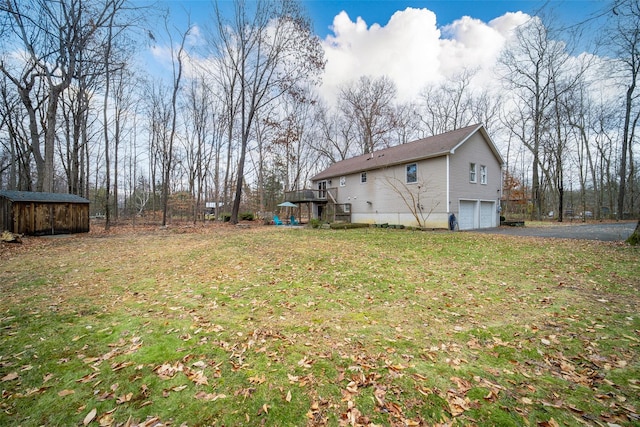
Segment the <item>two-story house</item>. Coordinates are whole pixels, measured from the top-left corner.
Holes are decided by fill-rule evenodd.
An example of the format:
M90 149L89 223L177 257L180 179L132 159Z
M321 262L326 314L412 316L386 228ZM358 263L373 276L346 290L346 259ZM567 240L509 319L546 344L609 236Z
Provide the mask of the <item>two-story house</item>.
M455 214L460 230L499 226L499 210L502 185L502 169L504 161L482 124L478 124L405 144L376 151L335 163L312 178L313 190L303 190L287 195L287 200L310 203L313 217L330 221L341 220L361 223L382 224L398 224L431 228L448 228L450 215Z

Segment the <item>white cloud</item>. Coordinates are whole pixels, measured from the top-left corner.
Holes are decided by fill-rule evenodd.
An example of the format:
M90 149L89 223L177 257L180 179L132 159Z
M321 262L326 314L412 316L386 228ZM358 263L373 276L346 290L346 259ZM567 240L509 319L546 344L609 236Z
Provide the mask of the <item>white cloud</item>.
M363 75L379 76L386 75L396 83L400 100L412 99L426 84L434 83L458 73L464 68L479 69L478 81L488 84L488 80L493 78L492 70L501 49L513 29L527 20L529 16L520 12L506 14L487 23L466 16L439 30L436 24L436 15L428 9L407 8L403 11L396 12L385 26L375 23L369 26L360 16L353 22L344 10L333 19L332 34L323 41L327 61L321 93L330 102L335 101L340 85L354 80Z
M193 47L198 47L206 45L206 39L201 30L200 26L194 24L190 29L186 41L186 45Z
M171 64L172 56L171 47L168 45L162 45L156 44L150 47L150 52L152 57L166 69L171 69Z
M206 40L199 26L193 25L186 36L184 54L189 58L183 62L183 71L186 76L191 77L195 76L200 63L205 60L193 53L200 47L206 45ZM178 34L173 36L173 51L168 38L164 43L155 44L150 47L150 53L155 63L159 65L161 70L160 74L166 77L166 72L170 73L173 67L178 65L173 63L172 58L178 55L182 35ZM169 73L169 79L171 78Z
M504 15L500 17L494 19L488 24L497 31L502 34L507 34L517 27L523 24L529 20L532 17L522 12L509 12Z

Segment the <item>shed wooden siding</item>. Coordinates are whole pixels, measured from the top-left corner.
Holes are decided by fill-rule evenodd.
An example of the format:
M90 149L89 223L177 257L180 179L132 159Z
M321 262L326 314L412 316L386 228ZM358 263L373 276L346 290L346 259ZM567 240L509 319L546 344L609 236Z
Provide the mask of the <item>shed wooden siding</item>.
M90 227L89 222L89 202L65 201L21 200L13 200L0 192L0 230L7 230L17 234L36 235L47 235L88 232Z

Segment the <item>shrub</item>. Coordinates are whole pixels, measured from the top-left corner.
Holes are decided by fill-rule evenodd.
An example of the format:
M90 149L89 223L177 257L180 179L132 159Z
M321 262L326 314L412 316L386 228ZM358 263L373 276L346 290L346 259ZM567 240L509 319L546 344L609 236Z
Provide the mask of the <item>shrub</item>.
M220 217L220 219L224 222L229 222L231 218L231 214L229 213L222 213Z
M239 218L241 220L253 221L254 219L254 214L251 212L242 212L244 213L240 213Z
M321 226L322 222L320 219L314 218L310 220L310 224L313 229L318 228Z
M331 229L349 229L364 228L368 228L370 224L358 223L333 223L329 225Z

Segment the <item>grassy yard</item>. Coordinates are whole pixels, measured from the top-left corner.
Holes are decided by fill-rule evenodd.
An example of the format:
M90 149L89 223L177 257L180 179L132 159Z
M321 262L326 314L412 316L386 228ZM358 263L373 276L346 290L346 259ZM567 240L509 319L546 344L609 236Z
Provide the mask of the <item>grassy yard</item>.
M30 238L22 245L2 245L0 264L0 406L0 425L121 425L312 426L369 425L391 426L441 425L640 425L640 251L624 244L519 238L478 234L375 229L323 230L256 227L242 230L221 226L202 229L185 228L54 238Z

